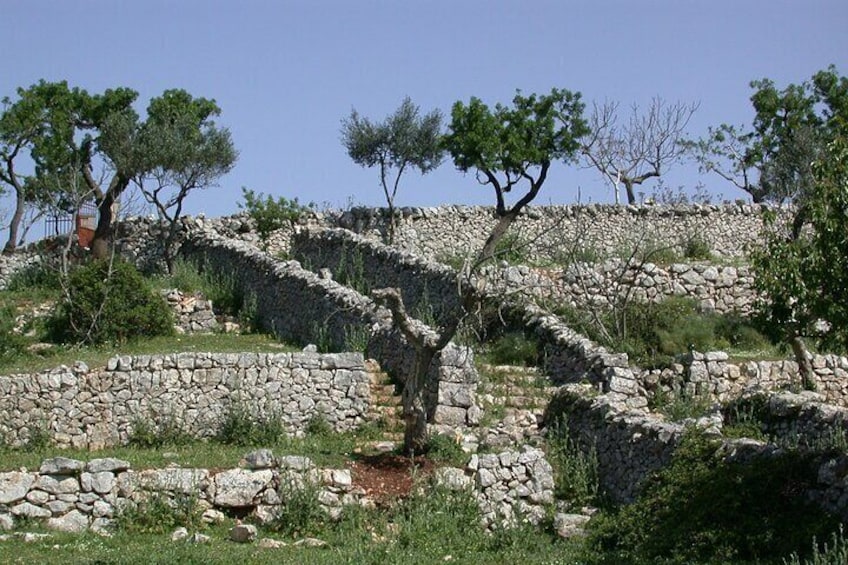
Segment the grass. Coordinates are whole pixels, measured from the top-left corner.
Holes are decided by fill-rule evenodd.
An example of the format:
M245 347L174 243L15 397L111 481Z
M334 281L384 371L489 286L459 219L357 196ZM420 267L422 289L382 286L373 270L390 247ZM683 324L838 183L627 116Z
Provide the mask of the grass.
M163 468L172 464L187 468L220 468L235 467L243 456L260 447L272 449L275 455L297 454L309 457L320 467L342 467L360 444L379 438L379 431L373 426L364 426L355 432L337 433L330 431L326 432L308 433L301 437L278 436L275 441L253 445L226 443L215 440L202 441L196 440L121 446L111 447L96 451L81 449L60 449L45 445L23 449L0 446L0 472L21 468L37 469L43 460L58 456L87 461L92 459L112 457L128 461L133 469Z
M0 375L35 372L62 365L72 365L77 361L85 362L89 367L104 367L109 358L119 355L141 355L201 352L232 353L248 352L263 353L274 353L298 351L299 349L280 342L271 336L260 334L217 334L201 334L151 338L128 343L120 346L106 345L94 348L57 348L54 352L43 355L31 355L21 356L0 365Z

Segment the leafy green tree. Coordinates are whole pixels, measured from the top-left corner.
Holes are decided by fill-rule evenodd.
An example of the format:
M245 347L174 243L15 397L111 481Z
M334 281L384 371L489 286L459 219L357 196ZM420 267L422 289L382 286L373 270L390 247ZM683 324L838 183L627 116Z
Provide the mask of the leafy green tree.
M43 81L27 89L19 88L17 92L18 98L14 101L8 97L3 98L3 111L0 120L0 183L13 190L16 204L9 223L9 237L3 249L4 253L13 253L22 237L21 228L28 209L46 207L57 200L56 195L60 192L42 171L37 169L35 160L57 149L72 135L69 112L70 100L79 93L68 88L66 83L47 83Z
M833 139L839 128L838 123L848 119L848 79L838 75L835 67L831 66L826 70L819 71L810 80L799 85L791 84L780 91L770 79L754 80L750 86L756 90L750 98L756 114L751 129L724 124L709 130L706 138L686 143L700 164L702 171L716 173L750 195L755 202L782 202L788 200L801 201L813 182L811 164L822 154L827 143Z
M458 169L464 172L474 169L481 184L491 187L495 192L497 222L475 260L464 268L459 285L462 305L442 317L437 328L423 328L407 314L399 289L376 289L371 295L391 311L394 324L415 349L413 373L405 376L402 397L405 421L404 448L406 452L421 452L427 444L427 415L423 397L430 365L435 356L451 341L465 317L473 309L476 296L470 279L482 265L494 256L498 243L521 212L538 194L546 179L551 164L556 160L573 161L580 148L579 140L587 131L580 94L554 88L550 94L524 96L518 91L511 106L497 105L492 109L475 97L467 105L460 101L454 104L448 133L443 142ZM522 184L527 191L511 205L507 205L506 196Z
M780 335L791 344L806 384L810 384L812 369L803 338L812 338L822 347L843 352L848 350L848 234L848 123L838 119L834 126L844 130L828 144L823 155L812 165L812 179L802 207L798 207L789 224L781 224L775 216L771 216L764 246L754 251L751 258L756 273L755 282L763 298L759 309L770 327L779 328Z
M173 271L173 245L176 239L185 198L194 190L214 186L218 179L232 169L238 157L228 129L216 127L212 118L219 115L221 111L214 100L193 97L184 90L169 90L149 102L147 120L140 126L137 141L141 170L134 179L148 202L154 205L160 218L168 223L168 233L163 243L164 257L169 272Z
M348 118L342 120L341 141L354 163L370 168L379 165L381 186L387 203L390 220L388 241L393 242L396 224L394 203L402 175L408 168L417 168L423 175L438 167L441 163L443 152L440 142L442 115L437 109L421 117L419 108L407 96L396 111L381 122L374 122L362 116L354 109Z

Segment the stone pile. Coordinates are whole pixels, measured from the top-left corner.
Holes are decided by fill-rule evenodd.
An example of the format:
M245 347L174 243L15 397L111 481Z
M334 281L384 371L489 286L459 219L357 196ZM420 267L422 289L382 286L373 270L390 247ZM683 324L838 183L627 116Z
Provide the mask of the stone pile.
M188 293L183 292L178 289L168 289L160 291L175 315L175 328L179 334L211 333L219 329L219 325L214 313L212 302L208 300L200 292Z
M435 484L455 490L468 490L476 499L480 508L482 521L488 527L512 525L523 519L537 526L545 518L546 508L554 503L554 486L553 469L540 449L525 444L520 450L506 450L499 453L473 455L464 469L446 467L436 470Z
M208 469L171 467L163 469L133 470L128 462L116 459L93 459L87 462L60 457L45 460L38 471L23 470L0 473L0 529L12 529L17 521L23 519L44 519L46 527L56 530L78 532L88 529L106 531L113 525L115 517L123 510L135 507L154 497L195 505L205 521L213 522L222 521L227 513L236 512L241 516L251 514L260 524L276 520L281 505L300 488L314 493L320 505L331 517L338 517L344 505L361 503L365 494L353 487L350 471L346 469L317 469L309 458L298 456L275 457L268 449L246 455L242 468L213 471Z

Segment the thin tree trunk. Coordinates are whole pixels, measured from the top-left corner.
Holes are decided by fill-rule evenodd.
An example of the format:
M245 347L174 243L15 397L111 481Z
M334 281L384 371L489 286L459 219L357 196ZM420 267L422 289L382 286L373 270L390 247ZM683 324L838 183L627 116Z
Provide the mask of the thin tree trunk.
M801 383L804 390L815 390L816 386L814 378L814 373L811 361L811 357L805 343L801 337L797 335L791 338L790 343L797 363L799 368L799 374L801 378Z
M17 247L19 229L25 209L25 196L22 189L16 189L16 204L14 213L9 226L9 238L4 247L2 253L8 255L13 254Z
M634 191L633 183L628 181L629 180L624 179L624 182L626 190L628 200L628 204L632 205L636 204L636 199Z

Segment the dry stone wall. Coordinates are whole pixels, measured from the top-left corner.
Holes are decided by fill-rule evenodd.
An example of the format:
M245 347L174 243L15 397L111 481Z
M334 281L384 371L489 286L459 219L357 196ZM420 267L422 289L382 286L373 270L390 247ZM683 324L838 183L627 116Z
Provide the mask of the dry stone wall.
M514 226L520 241L529 242L527 253L537 261L560 261L567 247L577 245L602 255L614 255L631 246L636 241L649 241L657 246L674 248L681 253L686 244L694 238L707 244L713 254L723 257L743 257L747 246L758 240L763 224L763 213L768 207L761 205L737 204L664 206L660 205L626 206L591 204L560 206L532 206L527 208ZM425 208L401 208L394 245L411 252L430 258L463 256L477 252L496 221L493 207L473 206L444 206ZM321 224L340 227L375 237L385 233L388 219L385 209L354 208L343 213L329 213L321 218Z
M703 312L734 313L746 316L752 313L756 298L753 276L748 266L713 265L706 263L677 263L664 267L652 263L628 264L618 258L596 264L575 263L567 268L546 269L517 266L487 270L486 275L493 287L508 293L522 292L553 305L566 305L576 308L591 305L603 308L623 299L635 302L657 302L672 296L692 298Z
M312 417L321 417L338 431L354 429L365 422L370 405L369 380L361 353L331 354L303 353L256 354L182 354L160 356L124 356L110 359L105 369L90 369L81 362L70 368L64 366L35 374L0 376L0 437L9 445L23 445L37 433L47 432L55 446L95 449L127 443L138 423L173 427L193 437L207 438L215 435L229 410L236 406L244 410L256 423L278 417L289 434L302 434Z
M182 247L183 256L198 262L222 277L232 277L246 297L255 303L255 323L285 340L303 343L319 343L324 349L338 350L363 349L401 383L413 369L414 349L392 325L389 312L358 292L331 279L303 269L297 261L281 261L246 242L224 240L211 230L194 233ZM424 396L431 422L441 425L477 425L480 415L476 405L477 372L473 364L473 355L469 349L451 344L434 359L430 368L433 377L428 382L436 384Z
M565 385L558 390L545 413L545 427L566 426L569 434L584 454L593 454L597 459L600 492L618 502L632 501L639 493L648 477L669 463L688 425L693 425L715 438L720 438L727 414L715 413L703 418L682 423L667 422L655 414L629 409L610 395L598 395L587 385ZM816 480L801 495L844 520L848 517L848 456L845 445L848 411L821 403L822 397L814 393L782 394L760 397L766 399L758 402L755 417L764 424L762 431L771 437L771 443L749 439L723 440L719 453L727 460L743 463L754 458L778 456L788 448L816 449L823 454L817 460ZM737 410L745 408L743 403L736 406Z
M793 360L731 362L727 353L721 351L702 353L694 351L683 356L679 362L666 369L646 371L636 376L650 398L657 395L690 397L701 396L724 402L755 392L783 390L802 386L797 363ZM812 382L825 401L836 406L848 407L848 357L835 355L814 355L811 360L813 369Z
M0 473L0 529L12 529L17 521L25 519L40 519L50 529L75 532L87 530L109 531L119 513L157 496L172 502L181 499L196 504L206 522L223 521L226 512L236 512L240 515L250 514L262 524L275 520L284 504L297 490L308 488L315 492L318 502L331 517L339 515L345 505L361 503L365 493L354 487L349 469L318 469L308 457L290 455L277 457L269 450L264 449L246 455L242 467L218 471L208 469L171 467L163 469L133 470L127 461L110 458L83 461L61 457L45 460L37 471L20 470Z

